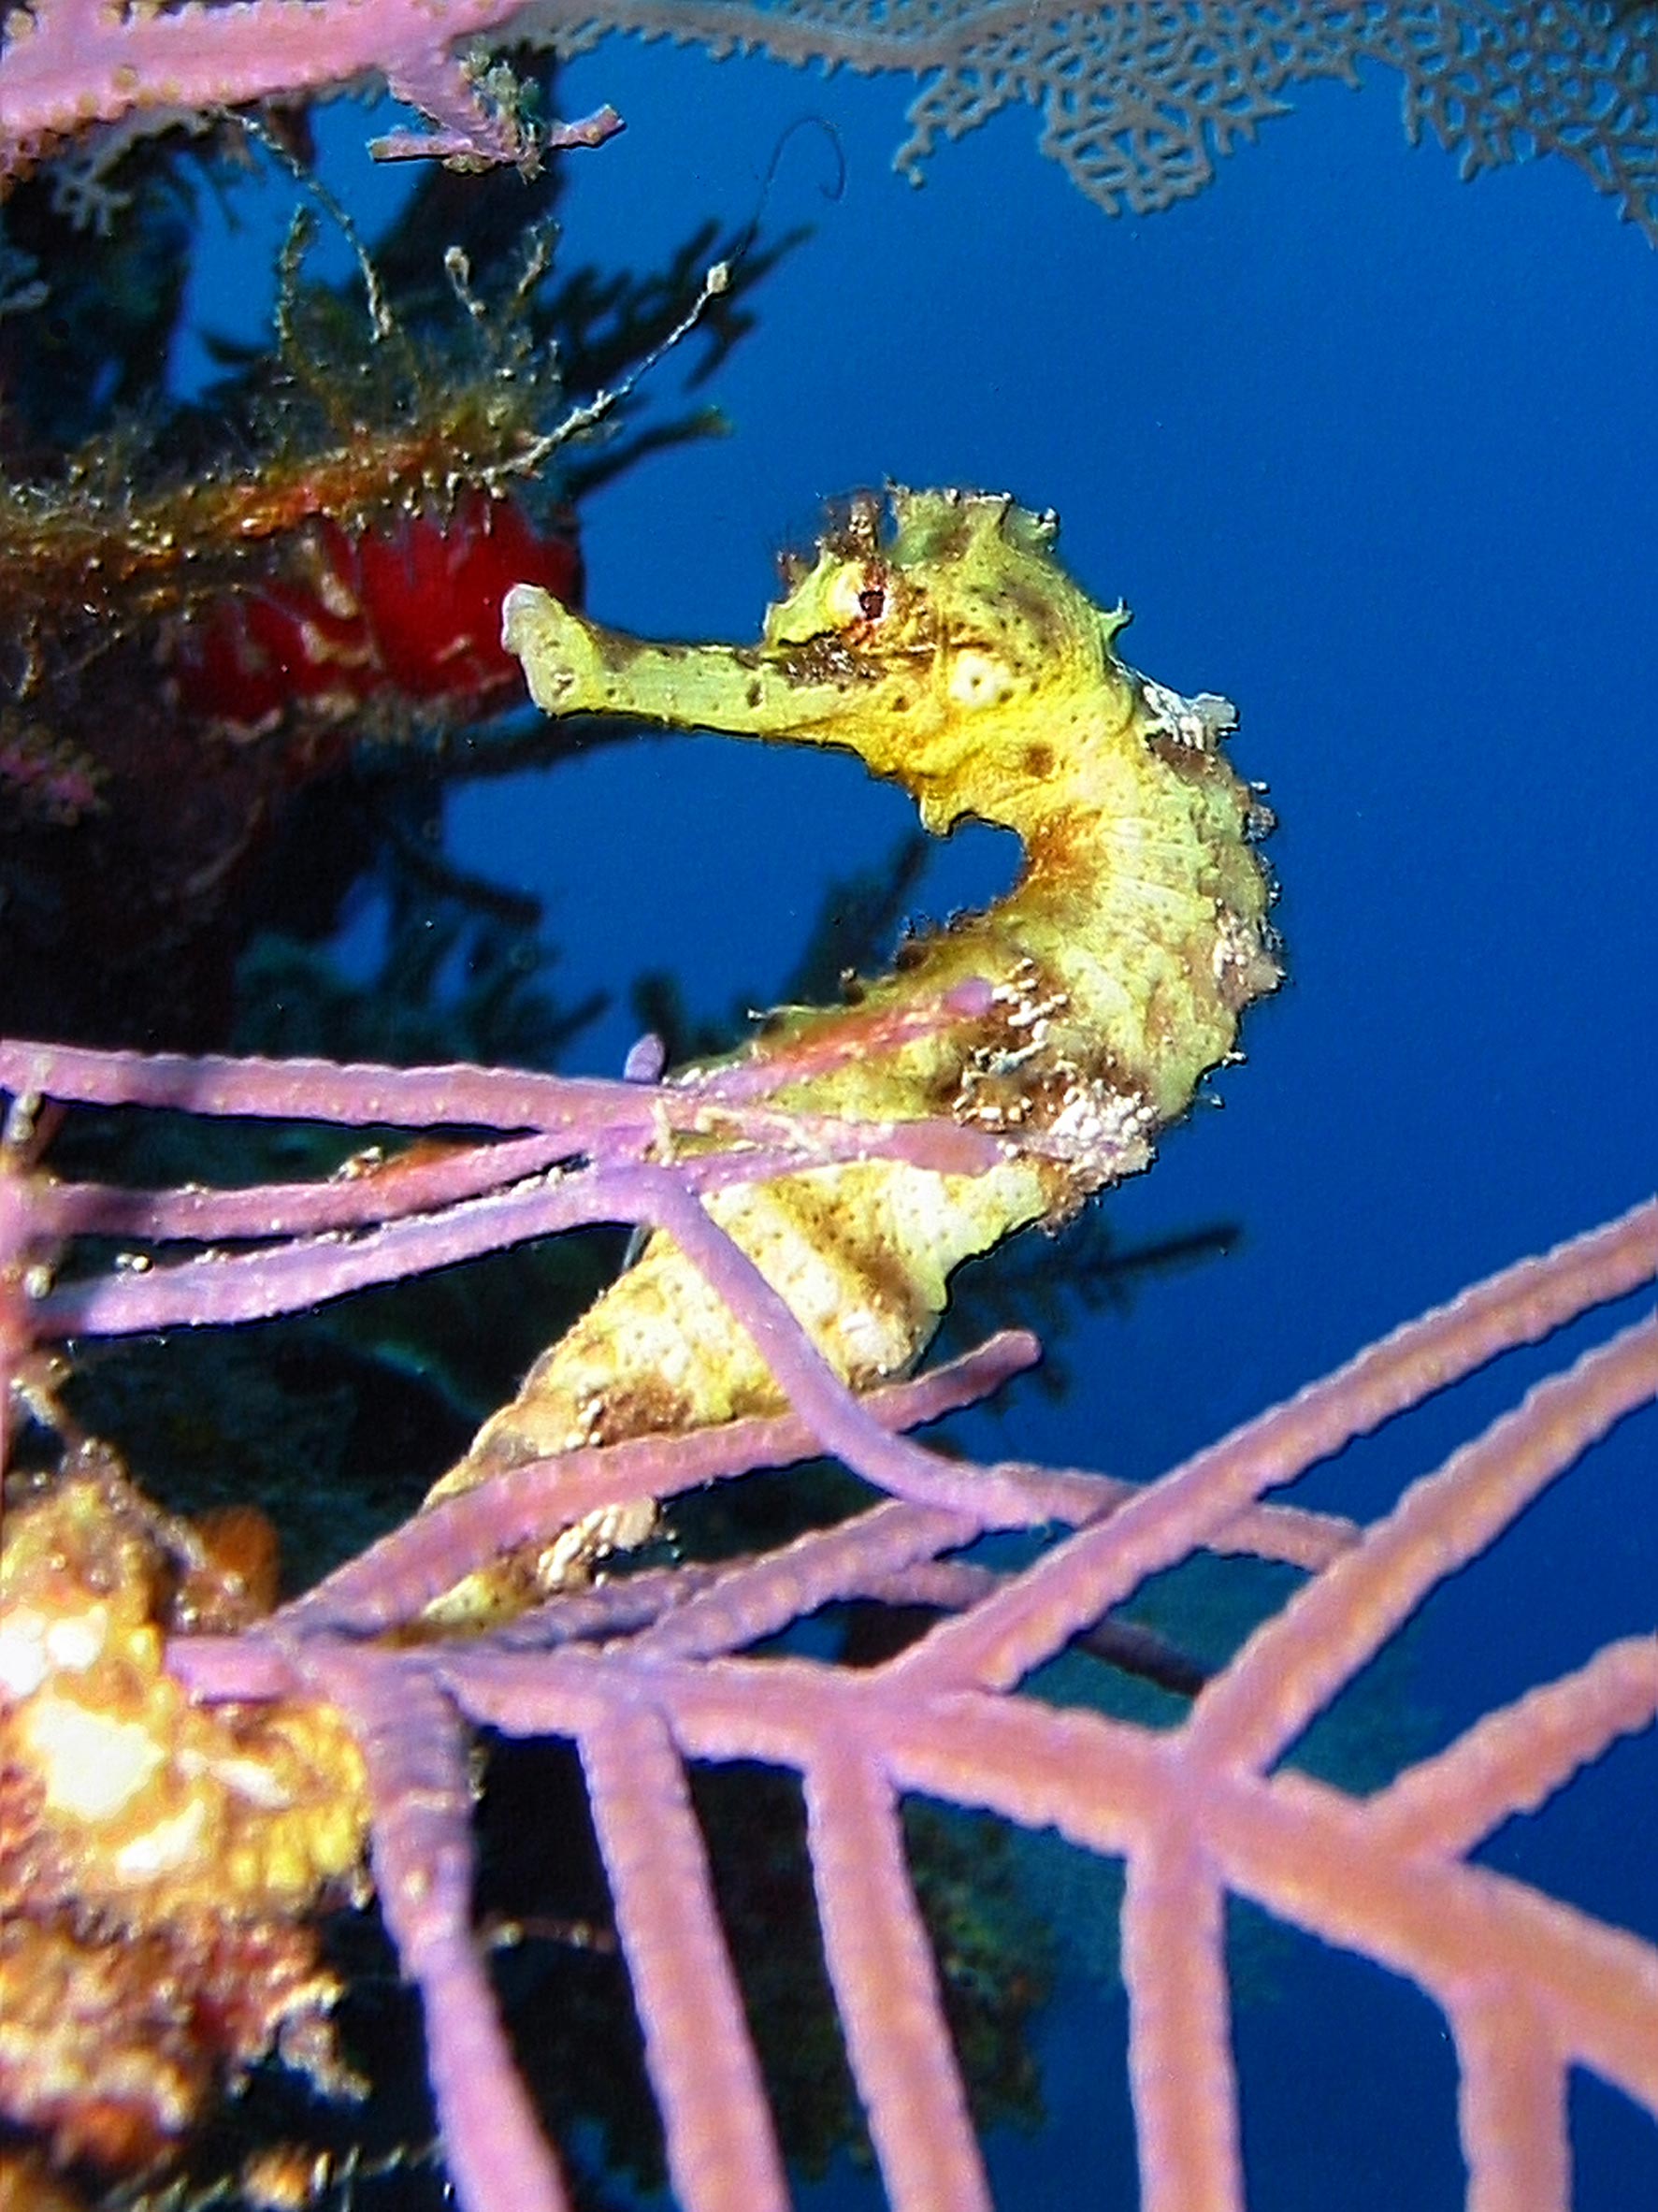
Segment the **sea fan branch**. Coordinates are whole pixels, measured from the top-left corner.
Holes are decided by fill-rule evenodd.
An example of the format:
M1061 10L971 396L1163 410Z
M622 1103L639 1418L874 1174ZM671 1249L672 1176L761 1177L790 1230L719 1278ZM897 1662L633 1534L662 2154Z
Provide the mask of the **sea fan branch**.
M859 1743L831 1735L821 1740L804 1775L809 1837L828 1968L842 2019L849 2056L894 2212L921 2212L936 2205L988 2212L989 2193L944 2012L935 1964L910 1881L894 1789Z
M743 2009L720 1926L708 1861L678 1754L659 1717L645 1707L607 1708L579 1737L595 1827L609 1874L618 1927L631 1973L649 2064L667 2130L669 2170L685 2202L715 2212L765 2212L788 2205L789 2193Z

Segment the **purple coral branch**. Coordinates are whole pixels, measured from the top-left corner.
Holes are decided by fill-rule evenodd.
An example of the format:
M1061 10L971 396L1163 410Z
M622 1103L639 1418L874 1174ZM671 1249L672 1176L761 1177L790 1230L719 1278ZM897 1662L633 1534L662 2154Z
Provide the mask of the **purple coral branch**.
M1259 1629L1193 1714L1189 1734L1194 1757L1262 1771L1274 1761L1415 1611L1435 1584L1484 1551L1535 1496L1622 1418L1658 1395L1658 1322L1646 1321L1626 1330L1568 1370L1537 1385L1519 1407L1406 1493L1393 1513L1367 1533L1365 1540Z
M438 1156L353 1161L328 1181L264 1186L252 1191L195 1188L142 1193L117 1186L79 1183L50 1184L40 1191L36 1213L41 1234L55 1240L79 1236L101 1236L151 1243L182 1242L214 1244L312 1235L382 1225L390 1221L431 1212L541 1176L570 1155L568 1136L535 1136L447 1149Z
M0 63L0 176L16 174L90 123L150 118L152 128L205 111L342 89L375 77L438 127L429 138L398 132L383 144L390 159L423 152L473 165L532 165L542 146L597 146L622 126L608 108L576 123L528 130L511 104L483 97L477 74L455 51L462 42L498 28L522 9L523 0L449 0L438 10L423 0L374 0L374 5L294 6L291 0L227 0L216 6L190 0L175 9L108 5L108 0L38 0L33 10L8 16Z
M1403 1852L1463 1856L1516 1814L1534 1812L1621 1737L1641 1733L1658 1720L1658 1633L1623 1638L1603 1647L1582 1668L1485 1715L1445 1751L1408 1769L1368 1802L1371 1826Z
M1242 2205L1245 2193L1236 2074L1231 2046L1231 2004L1225 1960L1225 1887L1195 1820L1161 1824L1128 1857L1120 1930L1122 1971L1130 2005L1129 2069L1144 2185L1141 2212L1187 2212L1190 2206Z
M602 1078L577 1078L462 1064L409 1068L298 1059L283 1061L168 1054L137 1055L41 1042L0 1042L0 1088L19 1096L40 1094L66 1103L166 1109L202 1115L418 1128L478 1126L499 1130L588 1130L613 1120L637 1131L647 1127L651 1111L643 1087Z
M18 1096L41 1095L65 1103L161 1108L203 1115L429 1129L449 1125L569 1133L592 1143L604 1129L642 1141L661 1126L694 1128L707 1103L752 1105L801 1079L875 1051L896 1049L985 1011L988 986L973 980L900 1009L845 1013L831 1035L782 1053L758 1050L752 1059L684 1075L667 1083L568 1077L465 1063L415 1067L299 1059L278 1061L219 1055L127 1054L45 1042L0 1040L0 1089ZM793 1115L785 1126L811 1125L813 1117Z
M289 1626L371 1632L412 1617L454 1584L456 1557L490 1559L539 1537L543 1540L600 1509L713 1482L758 1468L786 1466L815 1454L817 1439L797 1414L737 1421L681 1437L647 1438L584 1448L510 1470L473 1489L440 1501L338 1569L278 1617ZM912 1382L888 1387L866 1401L875 1420L896 1426L930 1422L990 1394L1038 1356L1034 1338L1008 1331L961 1359ZM708 1593L719 1627L710 1650L767 1633L764 1621L785 1623L809 1609L799 1587L789 1587L758 1612L731 1618L728 1600ZM977 1533L972 1520L928 1514L920 1541L936 1551ZM673 1641L708 1636L707 1612L687 1602ZM767 1580L786 1572L786 1553L768 1562ZM758 1595L749 1575L742 1583L751 1610Z
M1155 1573L1204 1543L1268 1489L1280 1487L1348 1443L1520 1344L1535 1342L1592 1304L1617 1296L1650 1278L1658 1264L1658 1199L1638 1205L1620 1220L1561 1248L1548 1262L1526 1260L1384 1338L1332 1375L1246 1425L1124 1507L1108 1530L1085 1531L1037 1563L1014 1599L989 1602L958 1624L947 1625L900 1661L917 1686L946 1682L1011 1686Z
M659 1186L652 1217L668 1233L722 1299L755 1344L771 1375L824 1449L873 1484L899 1497L959 1513L979 1528L1029 1525L1031 1497L1013 1469L964 1468L886 1431L871 1411L848 1392L786 1303L749 1256L714 1221L692 1192Z
M593 1814L645 2040L647 2061L665 2120L669 2172L684 2204L726 2212L783 2212L791 2200L756 2056L721 1927L705 1847L691 1806L683 1760L661 1716L647 1706L606 1700L578 1738Z
M1001 1149L989 1136L945 1120L851 1122L768 1106L766 1094L800 1078L800 1066L785 1059L668 1084L580 1080L459 1066L420 1069L160 1056L128 1059L69 1047L0 1044L0 1086L20 1096L387 1127L470 1126L541 1133L431 1159L394 1160L324 1184L153 1193L51 1183L41 1190L35 1221L43 1236L103 1232L143 1242L262 1239L260 1250L159 1263L139 1253L125 1271L39 1297L34 1319L36 1336L111 1335L262 1319L572 1227L605 1222L664 1223L675 1209L687 1235L698 1235L687 1196L825 1164L888 1158L943 1173L978 1174L996 1164ZM901 1042L935 1030L981 993L973 983L918 1007L853 1024L862 1044ZM725 1141L688 1159L674 1159L679 1134ZM717 1268L734 1248L717 1230L699 1241Z
M809 1843L827 1964L853 2070L890 2200L896 2208L948 2206L965 2212L989 2212L989 2190L944 2011L937 1967L910 1879L894 1782L860 1735L824 1733L804 1771Z
M225 1325L304 1309L360 1289L434 1270L576 1227L627 1223L669 1227L670 1221L695 1237L685 1208L705 1194L841 1161L895 1157L924 1166L947 1159L949 1172L962 1172L957 1147L936 1148L926 1126L851 1125L803 1151L753 1150L703 1154L667 1169L613 1162L533 1176L400 1220L402 1193L394 1190L381 1223L348 1238L343 1227L369 1217L353 1193L336 1204L341 1224L307 1236L271 1229L280 1193L212 1193L222 1206L202 1202L199 1218L243 1223L238 1234L284 1235L284 1241L239 1255L217 1251L176 1263L128 1262L128 1271L46 1294L37 1302L38 1333L49 1337L143 1334L173 1326ZM190 1213L191 1193L179 1194L150 1214L140 1194L98 1191L86 1210L129 1237L161 1241ZM483 1181L486 1163L476 1160L450 1172L459 1184ZM714 1266L730 1241L716 1230L717 1242L699 1240ZM527 1147L498 1147L523 1160ZM72 1222L76 1208L69 1203L56 1210Z
M434 1683L383 1656L329 1644L306 1656L299 1678L329 1698L350 1720L362 1751L377 1812L370 1857L382 1915L405 1970L423 1993L428 2074L442 2129L449 2172L463 2205L513 2209L517 2212L570 2212L570 2200L515 2066L470 1927L474 1864L468 1736L454 1707Z
M568 1739L581 1750L680 2195L689 2212L748 2212L786 2195L686 1788L686 1761L762 1761L801 1777L829 1971L890 2198L901 2211L987 2203L982 2167L902 1846L899 1802L914 1791L1036 1827L1127 1863L1122 1944L1144 2205L1239 2212L1244 2184L1221 1920L1229 1894L1414 1979L1441 2008L1462 2061L1461 2126L1474 2210L1517 2203L1564 2212L1570 2186L1565 2072L1584 2064L1658 2115L1658 1949L1465 1858L1478 1839L1658 1713L1658 1638L1627 1639L1487 1720L1367 1800L1273 1763L1434 1584L1478 1552L1599 1435L1658 1392L1658 1323L1642 1323L1580 1359L1362 1532L1260 1502L1322 1456L1485 1363L1658 1274L1658 1204L1467 1293L1150 1486L943 1461L887 1432L960 1401L1030 1355L1022 1338L862 1402L821 1368L807 1338L708 1214L688 1163L634 1158L623 1137L582 1171L686 1242L794 1401L786 1417L548 1462L437 1510L256 1630L173 1641L169 1663L197 1699L243 1701L323 1694L348 1718L364 1753L374 1819L373 1866L389 1930L425 2004L433 2086L456 2191L470 2212L558 2211L564 2184L514 2069L470 1922L469 1727ZM510 1630L463 1642L368 1643L536 1523L643 1486L653 1496L825 1441L887 1487L914 1489L764 1557L642 1575L555 1598ZM1100 1622L1146 1574L1198 1546L1256 1544L1303 1555L1310 1579L1163 1734L1017 1694L1023 1673ZM959 1609L883 1666L743 1654L831 1598L878 1593ZM45 1221L69 1218L39 1171L12 1155L0 1175L0 1367L29 1359L45 1305L32 1288ZM945 1555L985 1525L994 1513L1087 1524L1028 1568L1002 1575ZM735 1172L783 1172L769 1143L730 1155Z

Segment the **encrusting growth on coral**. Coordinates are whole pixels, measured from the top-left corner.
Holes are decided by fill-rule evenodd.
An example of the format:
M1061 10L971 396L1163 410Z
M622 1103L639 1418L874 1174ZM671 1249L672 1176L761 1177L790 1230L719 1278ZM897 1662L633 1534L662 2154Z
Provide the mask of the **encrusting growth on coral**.
M154 1511L104 1456L85 1450L48 1491L9 1513L0 1575L0 2109L42 2132L58 2159L121 2172L152 2161L193 2124L224 2070L249 2066L275 2045L329 2086L342 2081L327 2017L340 1991L307 1915L326 1889L354 1878L366 1842L368 1809L362 1757L337 1712L315 1699L250 1709L195 1707L165 1665L167 1632L242 1629L263 1610L202 1534Z
M892 976L850 987L848 1009L784 1009L725 1070L767 1084L777 1106L858 1123L952 1122L998 1139L1000 1158L987 1172L943 1176L901 1160L857 1162L713 1193L706 1210L790 1307L836 1373L860 1391L906 1372L932 1336L956 1266L1028 1223L1061 1224L1096 1191L1148 1164L1156 1134L1185 1112L1202 1077L1233 1052L1240 1014L1279 980L1267 916L1272 890L1255 844L1270 818L1219 750L1233 710L1213 696L1189 701L1134 673L1115 654L1127 612L1097 608L1054 558L1057 524L998 496L893 490L889 536L875 499L858 499L769 615L757 648L643 643L600 628L530 586L508 595L504 631L542 708L848 749L911 793L935 833L970 816L1016 831L1026 851L1017 884L996 905L908 942ZM580 1446L685 1430L780 1408L784 1398L761 1352L673 1236L663 1233L546 1357L433 1494L443 1497L512 1466ZM441 1617L469 1616L554 1587L601 1548L638 1540L649 1520L638 1511L569 1530L555 1548L462 1593ZM947 1002L960 1010L921 1034L890 1032L905 1011Z

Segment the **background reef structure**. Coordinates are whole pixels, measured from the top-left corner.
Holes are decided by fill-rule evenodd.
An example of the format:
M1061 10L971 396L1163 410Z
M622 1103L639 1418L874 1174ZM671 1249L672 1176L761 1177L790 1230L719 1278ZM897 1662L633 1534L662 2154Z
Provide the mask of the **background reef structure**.
M521 102L512 72L487 65L489 46L536 44L571 59L613 30L701 46L716 56L757 50L788 62L921 78L897 165L913 175L940 138L956 139L1016 102L1041 115L1041 149L1106 211L1154 212L1208 184L1217 159L1253 137L1295 85L1325 78L1356 83L1361 65L1376 62L1402 76L1406 131L1432 134L1471 174L1540 152L1569 159L1651 237L1658 237L1658 163L1653 133L1658 71L1651 7L1643 0L1555 0L1548 7L1514 7L1496 0L1399 0L1381 7L1337 0L1145 0L1097 7L1059 0L893 0L880 6L817 0L454 0L434 11L401 0L213 0L170 12L108 11L96 0L36 0L8 16L0 60L0 177L102 124L113 148L205 111L381 78L433 127L392 134L378 150L535 168L547 148L600 143L619 124L608 104L574 124L541 122ZM96 195L103 155L94 138L77 187Z
M497 727L523 689L498 635L501 596L526 578L569 600L584 589L576 502L649 452L721 426L705 405L591 445L595 429L620 430L637 377L695 321L706 376L749 325L744 296L787 243L733 247L697 226L658 276L610 276L553 252L559 176L457 179L432 167L368 251L314 171L305 119L293 109L282 123L249 117L184 144L143 141L116 166L96 213L61 203L61 166L17 190L5 210L8 254L0 323L0 887L8 932L0 1015L8 1026L103 1041L227 1046L238 1016L235 964L261 930L310 943L329 934L351 888L374 868L424 879L433 900L533 930L533 911L445 873L437 846L444 787L523 757ZM169 377L205 195L252 198L250 168L274 169L296 206L276 275L275 341L221 347L212 386L181 399ZM312 273L322 226L355 254L344 282Z

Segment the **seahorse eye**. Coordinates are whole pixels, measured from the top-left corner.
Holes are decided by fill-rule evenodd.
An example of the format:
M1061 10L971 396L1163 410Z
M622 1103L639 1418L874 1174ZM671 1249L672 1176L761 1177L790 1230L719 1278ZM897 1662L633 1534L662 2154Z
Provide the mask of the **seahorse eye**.
M833 622L842 628L876 622L890 614L895 597L885 564L873 561L859 561L848 564L834 577L828 600L828 611Z

